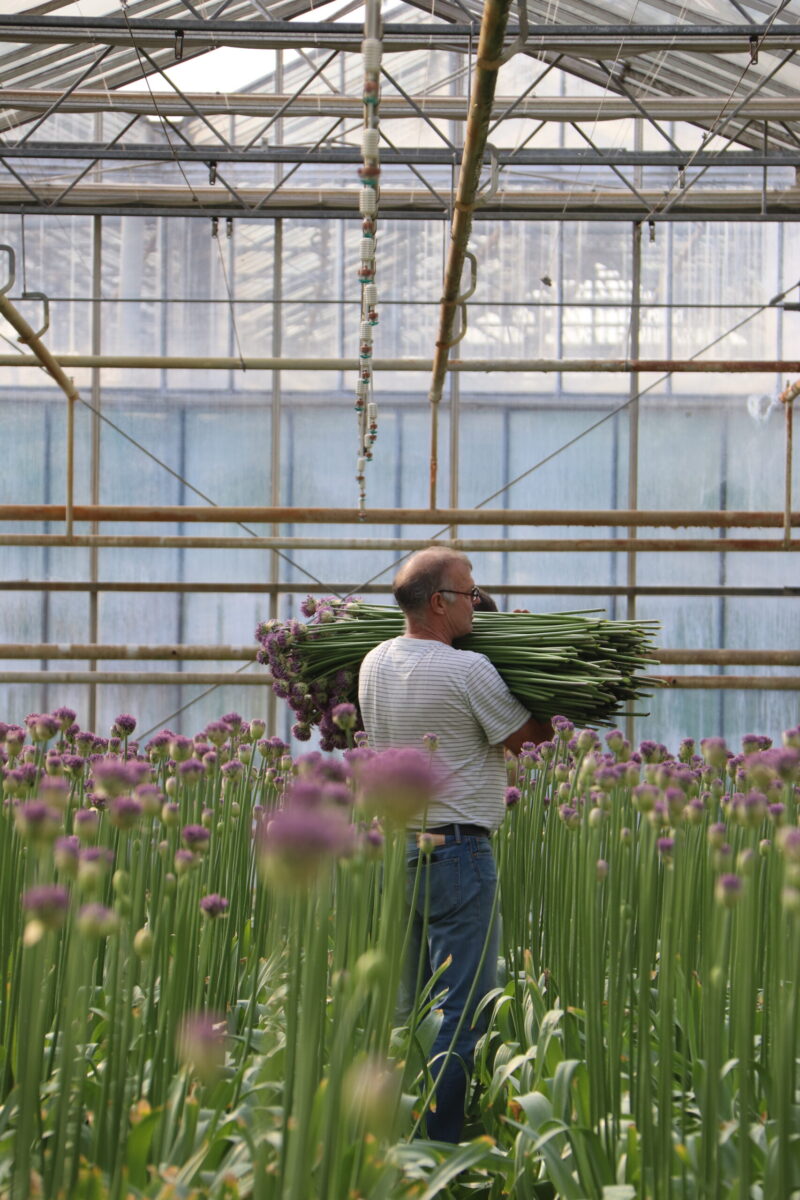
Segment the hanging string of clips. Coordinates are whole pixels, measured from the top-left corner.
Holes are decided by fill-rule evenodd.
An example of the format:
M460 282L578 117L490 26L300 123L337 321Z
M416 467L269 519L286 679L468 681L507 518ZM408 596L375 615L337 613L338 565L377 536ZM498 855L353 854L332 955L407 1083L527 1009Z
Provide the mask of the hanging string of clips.
M359 376L356 386L356 411L358 419L358 452L356 470L360 512L364 512L366 499L365 480L366 463L372 458L372 448L377 436L377 405L374 401L372 360L373 328L378 322L376 272L376 235L379 200L380 163L379 154L379 128L380 68L382 53L380 0L367 0L362 47L364 74L363 89L364 127L362 133L362 166L358 169L362 184L359 199L359 210L362 220L359 275L361 287L361 308L359 350Z

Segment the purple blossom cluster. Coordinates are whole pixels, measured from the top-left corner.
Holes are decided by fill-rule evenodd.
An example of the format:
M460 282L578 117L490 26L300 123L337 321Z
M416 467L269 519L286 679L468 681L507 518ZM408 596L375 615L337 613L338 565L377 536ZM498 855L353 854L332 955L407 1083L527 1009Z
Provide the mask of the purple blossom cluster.
M315 631L319 626L343 619L354 600L341 601L337 598L308 596L301 606L301 612L309 619L306 624L293 619L283 622L273 619L258 624L255 636L261 647L256 659L271 670L273 690L278 697L288 702L297 719L292 729L293 736L301 741L309 740L313 725L319 728L322 750L344 749L351 744L353 734L361 729L359 714L355 704L356 677L352 671L339 669L323 677L309 678L302 656L303 643L314 638Z

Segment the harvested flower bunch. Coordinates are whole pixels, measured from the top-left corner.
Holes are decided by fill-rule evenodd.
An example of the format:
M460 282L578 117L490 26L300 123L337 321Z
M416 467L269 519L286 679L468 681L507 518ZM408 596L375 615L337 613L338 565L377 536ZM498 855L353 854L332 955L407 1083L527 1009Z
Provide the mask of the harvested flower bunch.
M570 612L550 614L516 613L475 613L473 632L457 641L457 647L482 653L492 662L513 694L540 720L559 713L582 725L610 725L628 706L649 694L645 689L657 683L640 672L652 665L652 640L657 622L613 621L592 613ZM289 702L298 718L292 732L301 740L309 738L312 725L319 726L324 750L348 744L348 732L339 725L335 711L338 705L356 703L359 666L372 647L403 632L405 618L398 608L369 604L359 600L308 597L301 609L309 622L270 620L259 625L255 634L262 647L257 658L271 669L275 694Z

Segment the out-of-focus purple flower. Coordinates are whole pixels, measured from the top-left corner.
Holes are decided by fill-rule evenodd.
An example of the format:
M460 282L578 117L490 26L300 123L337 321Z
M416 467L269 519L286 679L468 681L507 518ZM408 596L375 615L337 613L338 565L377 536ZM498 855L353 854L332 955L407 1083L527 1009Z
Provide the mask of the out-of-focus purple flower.
M197 1013L185 1016L180 1025L177 1042L179 1058L185 1066L195 1073L204 1084L209 1085L216 1081L225 1065L226 1041L226 1018L208 1013Z
M181 876L186 874L195 869L200 863L199 857L192 851L187 848L180 848L175 852L174 859L174 866L176 875Z
M29 841L34 845L39 846L51 843L60 829L60 815L57 810L40 801L31 801L19 805L14 812L14 818L17 831L24 840Z
M740 898L743 887L743 881L737 874L725 873L718 878L715 887L715 897L718 902L729 908L734 906Z
M749 755L761 751L769 750L772 745L772 739L766 735L752 734L743 735L742 742L742 755Z
M143 814L148 817L154 817L159 815L163 802L163 795L157 785L150 783L138 784L134 791L134 798L138 800L142 807Z
M783 732L782 737L782 743L784 747L800 750L800 724Z
M350 731L354 730L358 721L358 714L355 705L348 702L344 702L333 707L331 715L334 724L344 731Z
M243 723L243 719L237 712L233 712L223 715L221 720L235 736L238 733Z
M657 848L659 856L663 859L671 859L674 851L675 843L674 838L664 836L657 839Z
M52 716L57 722L61 731L65 733L69 730L76 718L76 712L70 708L66 707L61 707L53 711Z
M203 763L196 758L190 758L178 763L177 772L182 781L190 786L197 783L203 777L204 773Z
M685 738L681 740L678 755L679 761L686 763L690 763L695 753L695 742L693 738Z
M514 807L519 803L521 796L520 789L514 786L508 786L505 791L505 802L506 808L510 808Z
M50 740L59 730L59 723L55 718L48 714L38 714L35 721L30 728L31 740L37 743L44 743Z
M40 925L39 937L44 930L57 930L64 924L69 903L69 895L67 889L59 885L42 885L30 889L22 895L22 905L29 922L36 921ZM33 940L38 940L34 933L25 944L32 944Z
M57 838L54 847L54 861L58 871L73 878L77 873L79 854L79 838L75 835Z
M305 722L295 722L292 727L292 736L299 741L306 741L310 740L311 734L311 727L309 723Z
M224 779L236 782L244 775L246 768L239 758L234 758L223 764L221 768L221 773Z
M605 736L605 740L610 750L616 754L625 746L626 742L625 736L623 731L619 729L615 729L608 732Z
M142 815L142 805L140 801L130 796L117 796L110 802L109 813L109 819L114 826L121 830L130 830L137 825Z
M92 807L80 809L75 812L73 820L75 829L80 841L84 842L93 841L97 834L99 828L100 814L98 810Z
M800 827L796 826L785 826L780 829L778 836L779 844L786 859L793 863L800 863Z
M560 741L566 741L574 734L575 727L573 722L561 715L555 715L550 722Z
M437 792L439 773L435 761L427 754L411 746L379 752L366 759L359 759L355 765L352 756L347 761L354 766L359 793L359 803L364 810L376 814L389 824L402 827L413 817L423 813Z
M770 818L776 826L780 826L783 822L785 811L785 805L781 802L775 802L768 805L768 812Z
M162 806L161 813L161 817L163 824L169 828L176 828L180 821L180 806L173 802L167 802Z
M130 768L133 765L118 759L106 758L97 760L92 766L92 775L95 791L100 795L109 800L129 792L138 780Z
M80 731L75 738L75 748L79 754L86 758L93 752L95 736L91 731Z
M97 890L113 864L113 854L110 848L91 846L83 848L79 853L79 858L77 876L78 885L82 891L91 893Z
M262 823L259 833L258 852L259 867L265 880L280 891L309 885L334 858L351 853L355 845L353 828L345 819L341 810L323 806L313 807L292 803L274 813L269 821Z
M577 809L567 803L559 805L558 812L559 817L566 827L571 830L577 830L580 825L580 815Z
M169 742L169 753L171 758L177 763L185 761L191 757L194 747L191 739L182 735L173 735Z
M220 916L226 912L229 907L229 900L216 893L212 893L202 897L200 901L200 907L206 916L213 919Z
M182 841L187 848L195 852L200 853L204 852L208 847L210 839L210 831L202 825L186 825L181 832Z
M80 909L77 918L77 925L81 933L85 936L97 938L107 937L116 933L119 927L119 917L114 911L99 903L89 903Z
M725 766L728 756L728 750L724 739L720 737L710 737L701 739L700 747L705 762L712 766L719 768Z
M6 749L10 759L14 759L19 755L25 740L25 730L18 726L9 726L6 728L5 743Z

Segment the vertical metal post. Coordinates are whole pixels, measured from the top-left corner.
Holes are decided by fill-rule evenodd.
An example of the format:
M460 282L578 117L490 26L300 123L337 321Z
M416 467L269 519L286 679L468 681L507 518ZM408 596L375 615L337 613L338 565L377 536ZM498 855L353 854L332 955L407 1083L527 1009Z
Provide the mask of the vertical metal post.
M271 464L270 503L274 508L281 504L281 373L279 369L271 372ZM282 299L283 219L278 217L274 223L273 262L272 355L280 357L282 344ZM269 731L274 732L277 713L276 698L270 686L268 690L266 717ZM280 556L274 549L270 554L270 582L277 585L280 577ZM269 608L270 618L277 618L279 598L277 590L273 588L270 593ZM278 536L280 529L278 524L272 524L271 529L272 536Z
M628 508L632 510L638 508L639 383L639 372L631 371L629 379L629 395ZM638 359L640 355L641 250L641 223L633 222L632 230L631 309L629 354L631 359ZM637 563L636 550L627 550L627 575L626 582L629 589L635 588L637 580ZM636 620L636 594L629 590L627 597L627 620ZM630 741L634 740L634 718L629 715L626 719L626 735ZM637 537L637 527L628 527L628 538Z
M784 403L785 411L785 431L786 435L785 458L785 503L784 526L784 544L788 548L791 543L792 470L793 460L793 397L789 397Z
M73 517L74 505L74 417L75 395L73 390L67 397L66 432L66 490L65 513L65 531L68 538L73 537L74 527Z
M91 336L92 355L100 355L102 347L101 324L102 260L102 216L94 215L92 226L92 281ZM102 399L99 367L92 367L91 372L91 469L91 505L98 505L100 501L100 435L101 431L100 410ZM99 593L95 586L89 592L89 642L95 646L99 639ZM97 723L97 684L92 684L89 688L88 729L95 730ZM96 585L99 577L99 548L93 545L89 551L89 567L90 583ZM92 534L99 533L99 523L94 519L89 527ZM97 660L90 660L89 672L97 672Z

